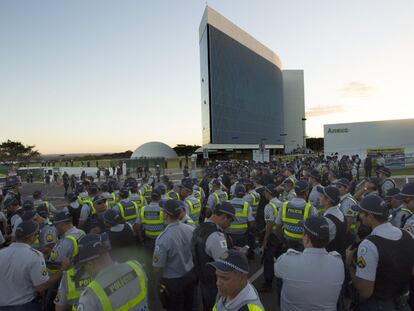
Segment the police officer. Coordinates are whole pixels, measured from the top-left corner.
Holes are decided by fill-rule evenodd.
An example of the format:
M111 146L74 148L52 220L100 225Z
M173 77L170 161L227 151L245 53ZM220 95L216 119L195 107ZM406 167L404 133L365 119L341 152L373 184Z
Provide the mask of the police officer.
M151 198L151 194L153 189L152 183L153 185L153 180L152 178L148 178L148 180L143 179L144 182L141 187L140 190L141 193L147 201L148 202L149 202Z
M285 179L285 181L277 188L279 192L281 189L282 193L280 199L281 201L286 202L290 201L291 200L296 197L295 187L295 183L291 180L293 179Z
M300 252L290 249L284 254L279 257L275 265L275 275L283 280L280 304L281 310L337 310L337 302L342 286L344 279L344 267L340 253L334 252L328 253L326 247L329 241L329 226L325 217L317 216L309 216L303 224L304 230L303 241L304 251Z
M257 292L253 285L248 281L249 267L248 261L245 255L237 250L229 250L219 259L211 263L210 263L216 270L218 294L219 294L216 302L212 310L215 311L236 311L240 310L257 311L265 311L264 307L260 300Z
M378 177L369 177L365 182L364 187L356 192L355 191L354 198L359 201L360 201L367 196L372 195L379 195L379 191L378 190L380 186L380 181Z
M376 170L377 174L378 177L380 181L380 185L379 192L382 197L384 197L390 189L392 189L396 187L395 182L391 177L391 173L390 169L383 166L381 167L380 167Z
M346 263L349 268L353 284L359 294L360 299L359 310L410 310L407 304L407 293L414 262L414 242L412 238L408 233L393 226L388 222L389 210L384 201L377 195L364 197L358 208L359 212L359 217L364 225L372 228L371 234L362 241L358 247L357 252L356 269L353 265L354 254L356 249L347 249Z
M83 269L79 269L72 267L63 273L59 286L57 294L54 300L55 307L55 311L76 310L79 300L80 295L88 285L94 279Z
M179 221L179 217L182 208L177 201L169 200L164 203L164 213L167 226L163 232L156 239L153 257L153 265L156 278L155 284L158 285L161 294L163 306L168 310L180 311L197 310L196 301L196 279L193 271L193 263L191 251L191 239L193 234L194 228Z
M72 216L74 226L79 226L79 220L81 212L81 206L78 199L77 200L77 196L75 192L69 192L67 196L67 200L69 204L62 210L64 211L68 211Z
M391 224L399 228L402 228L402 225L408 217L413 213L408 209L403 201L403 199L398 196L400 193L400 188L391 188L384 197L384 200L390 209L391 217L391 221L390 219Z
M78 193L78 198L79 204L81 208L78 227L82 228L84 227L89 217L95 213L95 211L93 205L93 198L91 198L86 190L85 190L83 185L79 185L77 189ZM91 191L95 192L95 187L93 187Z
M130 184L130 189L129 187L130 193L129 197L130 201L131 201L137 204L137 205L140 210L143 206L147 205L147 203L144 197L140 192L138 189L138 185L136 181L135 181Z
M138 205L134 202L129 200L129 190L126 188L122 188L119 192L120 201L118 203L117 202L113 208L121 217L122 220L131 224L132 225L134 224L139 214L139 210Z
M50 262L55 264L62 262L63 258L68 258L73 261L73 257L77 255L78 251L78 243L79 239L85 235L83 231L73 226L72 221L72 217L69 212L64 211L57 214L56 215L53 220L53 223L57 230L60 237L60 239L56 244L52 250L49 258Z
M93 205L90 212L88 217L83 227L81 228L87 233L101 233L105 230L104 219L103 221L103 216L107 209L107 207L106 203L107 199L103 196L102 195L98 195L94 197L93 201Z
M43 199L41 191L37 190L35 191L34 191L32 195L33 197L33 202L34 208L37 208L39 205L44 204L45 204L47 208L50 213L54 213L56 212L56 208L48 201Z
M84 269L94 280L89 283L79 298L78 311L89 310L103 311L110 310L124 310L139 311L148 310L147 293L147 279L144 271L139 262L135 260L131 260L124 263L114 263L109 254L110 244L106 233L100 235L92 234L87 235L80 240L79 247L79 253L75 261L77 270Z
M405 185L402 190L401 193L397 195L397 198L400 199L404 200L407 210L411 212L411 214L402 220L402 228L409 233L414 236L414 215L413 217L414 209L414 182L410 182Z
M244 199L246 192L246 187L242 184L237 184L235 191L235 196L230 202L234 208L236 217L229 227L224 231L229 234L235 246L242 247L246 246L248 244L247 233L250 226L254 226L254 218L252 214L251 207Z
M114 210L110 209L105 212L103 217L106 228L105 232L106 232L109 238L111 245L111 249L110 253L112 258L117 262L125 262L126 260L133 259L137 252L136 241L135 234L131 226L127 223L123 222L118 214Z
M193 184L190 178L184 178L181 183L180 190L180 195L185 205L186 212L189 216L194 222L194 223L198 224L202 208L200 201L196 198L194 197L193 190Z
M213 308L217 294L216 279L215 272L211 266L207 266L207 263L221 258L226 251L233 246L225 231L230 225L236 217L236 211L234 207L230 202L224 201L216 206L213 210L213 215L203 223L194 231L191 244L192 256L193 256L194 270L197 275L199 282L203 307L203 310L210 310Z
M224 201L228 201L228 196L226 192L224 192L221 188L221 183L218 179L214 179L210 182L212 186L210 194L207 200L206 211L206 218L208 218L211 216L213 208L218 204Z
M265 207L264 213L264 217L266 224L265 233L264 238L262 244L264 251L263 261L264 271L264 283L259 292L270 292L272 287L272 282L274 275L274 258L278 257L278 253L280 253L280 243L277 238L275 231L276 229L275 222L278 217L278 214L281 209L283 204L277 197L278 193L275 184L270 184L265 187L265 196L269 203Z
M325 209L323 216L327 218L327 221L329 225L330 234L329 243L326 248L329 251L336 251L343 256L345 256L346 244L346 240L347 224L346 219L344 215L339 208L340 198L340 193L337 187L333 186L329 186L324 188L320 187L316 189L320 192L320 200L321 206Z
M52 249L57 242L58 238L58 234L56 229L52 223L49 219L49 215L47 207L43 204L40 204L36 210L38 216L39 226L39 230L38 244L36 248L46 256L49 256Z
M4 207L7 211L7 220L9 228L9 231L5 234L10 234L16 230L18 222L20 222L22 216L24 212L23 208L20 205L17 197L13 195L9 195L4 201Z
M297 182L294 190L297 196L288 201L283 203L282 207L277 216L276 222L276 231L279 237L283 237L286 244L286 248L292 248L298 250L302 250L303 248L302 240L303 234L303 226L300 221L306 220L310 215L317 215L317 210L310 203L306 201L309 190L309 184L303 180Z
M155 245L155 240L160 234L164 229L164 214L163 210L160 205L161 197L160 192L154 189L151 194L151 202L147 205L141 208L141 210L135 222L136 226L136 231L141 241L144 241L144 244L148 250L152 253ZM141 236L143 232L144 236Z
M322 186L320 182L322 178L321 175L317 169L312 169L308 174L308 181L311 188L308 199L312 206L313 206L318 210L318 214L322 214L323 212L321 206L320 208L319 196L319 192L317 191L317 187L321 187Z
M67 269L69 264L67 260L63 260L61 268L56 273L49 277L43 256L40 252L30 247L35 241L40 226L35 222L31 221L24 221L17 226L16 233L16 242L11 244L9 247L0 250L0 286L0 310L32 311L33 310L40 311L41 307L39 303L36 299L37 293L41 293L60 279L63 270Z
M251 208L253 217L256 218L257 211L259 204L260 200L260 196L257 192L255 188L255 183L251 180L246 180L244 183L247 192L245 196L244 195L244 200L249 203L249 205Z

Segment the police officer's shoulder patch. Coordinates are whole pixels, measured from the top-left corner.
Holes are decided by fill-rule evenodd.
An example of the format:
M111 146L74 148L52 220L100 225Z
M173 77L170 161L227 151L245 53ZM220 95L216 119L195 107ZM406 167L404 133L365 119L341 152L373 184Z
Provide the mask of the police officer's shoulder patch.
M356 263L358 267L362 269L366 267L366 262L363 256L359 256Z
M362 256L366 254L367 254L367 248L364 246L360 246L358 250L358 255Z
M221 240L220 243L221 248L227 248L227 241L225 240Z
M302 253L298 251L290 248L290 250L289 248L286 252L286 254L291 255L296 255Z
M53 241L53 235L49 233L49 234L46 235L46 241L49 242Z

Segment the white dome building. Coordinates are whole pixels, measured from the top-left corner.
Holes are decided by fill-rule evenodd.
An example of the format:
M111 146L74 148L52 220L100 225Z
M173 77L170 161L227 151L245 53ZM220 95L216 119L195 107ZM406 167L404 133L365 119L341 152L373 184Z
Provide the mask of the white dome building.
M172 148L165 144L160 142L149 142L142 145L135 150L131 156L131 159L148 158L157 158L174 159L178 157L176 153Z

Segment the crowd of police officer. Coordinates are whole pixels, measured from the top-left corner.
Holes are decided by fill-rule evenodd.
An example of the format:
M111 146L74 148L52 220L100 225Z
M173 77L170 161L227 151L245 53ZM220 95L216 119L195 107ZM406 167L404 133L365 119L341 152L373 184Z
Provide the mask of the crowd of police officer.
M282 310L410 310L414 305L414 295L409 295L414 283L411 277L414 260L414 183L407 183L400 191L387 167L377 167L377 176L359 181L355 174L348 175L335 167L335 160L307 159L287 162L259 164L240 162L216 162L206 167L201 180L185 177L178 183L171 182L168 177L135 179L129 176L121 185L116 179L97 185L86 179L78 183L74 192L67 194L67 205L58 207L46 200L40 191L35 191L31 198L21 198L18 178L9 178L3 190L0 226L0 310L155 310L154 301L158 299L165 310L265 310L257 291L249 281L249 261L259 256L263 265L264 282L258 291L267 293L275 289Z

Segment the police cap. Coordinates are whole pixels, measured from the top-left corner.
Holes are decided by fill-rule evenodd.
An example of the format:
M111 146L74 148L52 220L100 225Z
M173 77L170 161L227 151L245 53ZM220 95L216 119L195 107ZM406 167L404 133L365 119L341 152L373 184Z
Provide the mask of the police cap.
M7 208L14 205L18 205L19 203L17 197L14 195L11 195L7 196L3 204L5 208Z
M237 271L245 274L249 274L249 266L248 261L246 257L242 252L232 249L230 249L223 254L222 257L215 261L208 263L218 270L224 272L230 272Z
M39 224L31 220L27 220L29 221L24 221L19 224L16 229L15 235L16 239L21 240L29 237L37 233L39 229Z
M308 172L308 176L313 178L317 180L318 181L322 180L321 179L321 175L320 173L317 169L313 169Z
M295 186L295 192L297 193L301 193L306 192L309 188L309 184L308 182L304 180L301 180L297 182Z
M236 218L236 212L234 206L228 201L224 201L219 203L214 207L214 211L218 211L218 212L226 214L230 216L234 219Z
M120 217L118 213L114 210L112 209L110 209L106 211L103 216L104 221L110 225L114 225L118 224Z
M54 216L53 223L56 224L64 222L72 221L72 215L67 211L63 211L58 213Z
M386 177L390 177L391 175L391 170L389 168L382 166L383 167L379 167L376 171L378 173L383 173Z
M338 179L334 184L335 186L340 187L345 187L345 188L349 187L349 183L350 183L348 179L344 178L340 178L342 179Z
M397 196L397 198L401 200L405 199L410 198L414 199L414 182L410 182L406 184L401 191Z
M335 205L339 204L340 200L340 193L337 187L332 186L328 186L326 187L317 187L317 191L322 194L326 196L332 203L334 205Z
M193 189L193 183L191 179L189 178L184 178L183 180L182 178L181 184L180 186L188 190L192 191Z
M48 208L47 207L45 203L43 203L39 205L36 210L36 213L40 216L44 218L48 218L49 214Z
M367 213L376 215L381 216L385 216L389 213L389 209L388 207L382 198L376 195L369 195L362 199L362 200L359 205L356 205L352 206L352 209L357 212L362 211Z
M101 234L88 234L81 238L78 245L78 253L74 260L77 267L91 260L95 259L99 257L103 254L109 252L111 248L110 242L107 233L103 233Z
M389 200L394 198L395 199L400 200L396 197L398 197L398 194L400 194L400 189L398 188L393 188L389 189L384 197L385 200Z
M34 208L34 204L32 200L26 200L23 202L23 206L22 206L25 211L32 210Z
M104 197L105 196L99 195L95 197L93 201L94 204L99 204L104 203L108 200Z
M165 212L166 213L172 216L177 216L181 213L182 209L182 204L181 206L180 201L172 200L174 199L168 199L170 200L166 200L163 204L163 208Z
M324 217L317 215L315 216L310 216L305 220L307 221L302 221L303 226L306 233L319 240L329 242L329 226L327 221Z
M242 183L238 183L235 188L235 192L234 190L236 196L241 196L245 194L246 193L246 189L244 185Z

